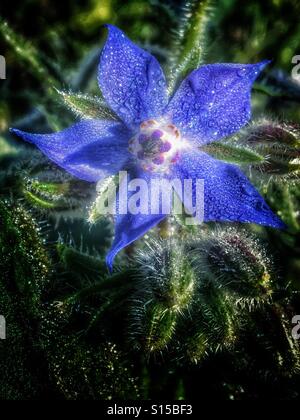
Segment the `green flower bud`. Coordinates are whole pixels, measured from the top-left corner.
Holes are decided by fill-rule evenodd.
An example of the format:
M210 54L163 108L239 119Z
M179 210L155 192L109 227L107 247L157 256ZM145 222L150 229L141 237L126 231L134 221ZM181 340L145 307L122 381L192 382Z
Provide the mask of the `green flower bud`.
M136 261L137 281L136 291L131 301L130 334L138 343L144 347L147 352L153 352L161 350L166 347L173 337L179 320L187 311L192 302L195 288L195 275L190 266L187 256L184 252L180 244L174 240L170 239L171 240L149 241L143 250L138 253Z
M15 189L22 195L31 206L45 213L67 217L82 217L93 199L95 194L93 186L83 181L76 179L58 168L41 155L37 153L30 158L23 161L15 168L16 180L17 185Z
M199 238L195 239L188 244L193 256L193 264L196 270L199 274L200 278L209 280L218 287L223 288L235 299L237 303L251 307L269 300L273 291L272 285L274 278L272 263L261 243L244 229L237 229L233 227L218 229L206 233L202 232Z
M252 169L257 170L260 176L264 176L268 179L272 179L276 181L297 180L300 173L300 127L295 124L280 123L266 120L261 120L253 124L238 135L238 143L246 145L263 158L261 162L253 162Z
M231 349L239 336L243 315L241 311L236 304L235 300L225 290L211 282L199 286L193 310L191 312L192 322L188 330L187 339L182 346L188 357L194 363L201 363L209 353L214 353L226 349Z

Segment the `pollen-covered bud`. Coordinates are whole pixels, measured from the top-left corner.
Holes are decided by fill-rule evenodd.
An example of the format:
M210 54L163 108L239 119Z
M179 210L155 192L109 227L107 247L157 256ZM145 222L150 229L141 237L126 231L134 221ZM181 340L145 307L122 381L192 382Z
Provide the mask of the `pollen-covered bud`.
M168 172L170 165L176 163L179 157L179 152L184 144L179 131L176 126L164 120L156 120L152 119L143 122L140 126L140 130L129 142L129 151L136 157L137 161L144 170L152 172Z
M151 240L146 244L145 249L139 252L136 259L137 281L136 291L131 300L131 313L129 325L131 337L134 339L134 344L145 349L145 351L150 353L160 351L166 347L171 341L174 336L179 321L188 310L192 303L194 295L195 286L195 275L189 264L188 259L180 244L172 240L163 240L157 241Z

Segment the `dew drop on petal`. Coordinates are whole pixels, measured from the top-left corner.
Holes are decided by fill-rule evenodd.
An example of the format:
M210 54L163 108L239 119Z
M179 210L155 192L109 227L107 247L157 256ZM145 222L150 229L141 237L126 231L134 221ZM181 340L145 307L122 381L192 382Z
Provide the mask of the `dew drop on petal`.
M245 77L247 73L247 69L245 67L241 69L240 68L237 72L237 75L240 77Z

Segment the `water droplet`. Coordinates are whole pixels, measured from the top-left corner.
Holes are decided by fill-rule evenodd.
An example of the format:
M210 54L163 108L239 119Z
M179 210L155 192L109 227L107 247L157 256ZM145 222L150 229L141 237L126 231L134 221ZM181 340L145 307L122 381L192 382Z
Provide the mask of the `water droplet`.
M256 210L260 211L262 210L266 210L264 211L268 210L268 207L266 203L262 201L257 201L255 205Z
M237 75L240 77L245 77L247 73L247 69L245 67L241 69L240 68L237 72Z
M136 105L136 101L134 96L130 97L128 100L128 104L132 106Z
M127 108L125 106L121 106L120 108L119 106L119 112L122 113L126 113L127 112Z
M226 82L216 81L215 85L215 89L218 90L223 89L221 88L225 87L225 83Z
M189 105L188 103L183 101L181 105L181 107L182 111L187 112L189 109Z
M254 189L251 185L247 183L242 185L242 188L244 192L245 193L249 196L253 196L257 194L256 193Z

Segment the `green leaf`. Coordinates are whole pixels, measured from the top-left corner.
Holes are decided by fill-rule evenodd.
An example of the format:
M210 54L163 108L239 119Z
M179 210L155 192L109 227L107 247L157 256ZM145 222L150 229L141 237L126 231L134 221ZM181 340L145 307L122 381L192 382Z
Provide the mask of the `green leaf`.
M52 215L76 218L81 217L85 214L85 207L90 206L95 194L93 185L77 179L57 168L47 161L42 159L37 154L36 158L29 158L20 163L15 173L15 178L16 184L14 188L17 194L20 194L32 206L43 213L50 213Z
M14 32L14 30L9 26L7 22L0 17L0 33L8 44L12 49L20 61L24 63L35 77L43 83L47 82L46 86L49 88L49 95L51 95L51 90L50 85L54 86L57 85L57 81L49 73L47 68L40 59L40 55L34 46L23 38L22 36Z
M103 274L107 272L107 268L105 263L101 259L81 252L72 247L66 245L60 242L57 246L57 250L59 258L65 269L71 272L75 276L80 277L84 276L98 281ZM85 293L83 288L80 293Z
M207 153L217 159L228 162L242 165L259 164L263 163L265 161L265 157L252 150L248 148L224 143L214 142L200 148L201 150Z
M95 119L103 119L118 120L118 117L108 108L106 106L100 97L90 96L83 94L71 92L62 91L55 89L64 105L76 115L77 117Z
M0 137L0 161L3 159L7 158L11 158L15 157L19 154L19 150L8 142L4 137Z
M1 283L7 285L11 291L14 291L14 300L22 299L29 312L33 315L37 313L42 291L48 280L49 266L49 262L48 257L44 248L42 239L39 235L39 227L32 218L30 214L21 207L8 201L4 201L0 200L0 247L3 254L2 258L0 259Z
M187 74L190 71L198 67L203 59L203 56L205 48L205 41L209 19L211 15L211 0L205 0L199 1L191 0L184 6L183 15L181 19L172 51L174 52L172 58L170 74L170 91L173 91L179 79L183 79Z
M112 210L111 206L115 204L115 194L119 180L119 175L114 175L116 176L111 176L104 179L102 183L97 185L97 197L91 208L89 212L89 222L93 224L102 219L104 215L103 211L103 207L106 201L107 202L107 206L105 207L108 211L106 215L109 215ZM110 207L108 209L108 203L110 203Z

